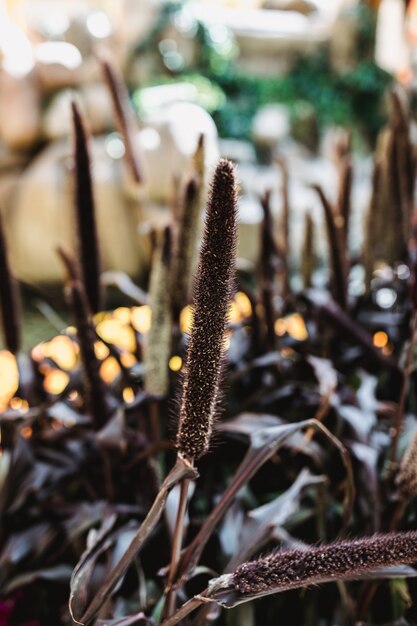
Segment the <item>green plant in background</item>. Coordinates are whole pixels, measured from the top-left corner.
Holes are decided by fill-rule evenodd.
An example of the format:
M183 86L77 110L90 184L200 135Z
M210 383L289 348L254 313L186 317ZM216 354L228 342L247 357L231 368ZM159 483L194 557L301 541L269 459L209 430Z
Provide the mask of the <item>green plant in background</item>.
M175 84L179 81L192 84L196 91L195 101L203 106L213 115L221 136L249 139L252 119L259 107L271 103L284 103L289 107L291 117L297 121L307 105L313 105L319 128L335 124L359 129L372 145L385 120L384 94L392 80L391 76L376 66L373 61L374 21L372 12L364 6L359 7L358 55L360 60L353 70L342 74L337 74L332 69L328 50L324 50L312 56L299 59L289 74L276 77L261 77L248 74L239 69L234 62L238 53L237 47L232 35L223 25L209 26L198 20L190 8L190 3L167 2L164 6L157 22L147 38L136 48L135 57L152 56L157 69L151 81L147 82L144 86L159 84ZM179 35L194 44L192 63L188 63L179 46L170 38L170 45L164 45L165 37L172 37L172 27L177 28ZM140 88L134 94L134 100L139 112L143 112L143 93Z

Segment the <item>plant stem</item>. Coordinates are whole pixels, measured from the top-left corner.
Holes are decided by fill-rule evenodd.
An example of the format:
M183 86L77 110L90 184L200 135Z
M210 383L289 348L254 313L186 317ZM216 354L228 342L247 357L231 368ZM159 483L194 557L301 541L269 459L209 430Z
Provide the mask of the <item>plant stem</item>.
M202 592L202 593L194 597L183 605L181 608L170 617L164 620L159 626L174 626L179 623L187 616L192 612L205 603L212 602L205 596L206 592Z
M189 479L184 479L180 485L180 495L174 532L173 537L172 552L167 584L166 590L167 594L165 609L165 616L169 617L175 612L176 598L176 590L173 586L176 578L181 551L184 533L184 521L188 500L188 493L190 481Z
M107 577L80 619L76 620L72 608L76 606L77 601L72 590L71 591L69 607L72 618L76 623L87 624L93 620L102 606L109 598L118 582L124 575L146 540L154 529L162 514L169 491L179 482L186 478L195 478L197 475L193 467L187 462L178 457L176 463L164 481L151 508L142 523L128 548L121 558ZM73 574L73 579L80 573L77 567Z

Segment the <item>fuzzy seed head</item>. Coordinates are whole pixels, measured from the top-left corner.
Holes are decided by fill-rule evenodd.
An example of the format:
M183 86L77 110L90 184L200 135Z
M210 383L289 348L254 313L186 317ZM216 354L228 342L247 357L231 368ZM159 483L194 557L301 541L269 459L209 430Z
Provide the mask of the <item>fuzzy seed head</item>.
M178 236L175 248L175 254L173 262L172 275L172 292L173 308L175 316L177 317L182 307L186 306L188 302L194 257L196 253L200 219L201 213L200 192L201 184L196 177L191 177L186 184L183 195Z
M185 375L180 406L179 427L177 438L177 446L180 453L189 460L199 459L208 449L218 402L219 387L229 302L233 286L235 269L235 253L237 237L237 187L234 167L229 161L222 159L217 166L211 186L199 263L194 288L194 314L187 355Z
M306 550L277 551L255 561L242 564L233 575L233 584L240 593L246 595L260 595L346 578L354 578L378 568L410 563L417 561L417 532L378 535L358 540L342 542L310 548Z

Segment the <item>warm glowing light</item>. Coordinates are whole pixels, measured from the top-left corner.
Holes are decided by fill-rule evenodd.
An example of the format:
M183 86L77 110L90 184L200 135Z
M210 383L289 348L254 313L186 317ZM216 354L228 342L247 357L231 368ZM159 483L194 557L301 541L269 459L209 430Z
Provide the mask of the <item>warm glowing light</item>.
M123 390L123 399L126 403L130 403L134 401L135 396L134 392L132 388L128 387Z
M180 316L180 327L183 333L189 334L191 331L193 315L193 308L190 304L181 311Z
M151 327L151 320L152 314L151 309L149 305L144 305L139 307L133 307L131 315L131 322L134 328L139 332L144 334L149 332Z
M33 430L30 426L26 426L21 429L21 434L25 439L29 439L32 436Z
M125 324L129 324L130 323L131 315L131 310L127 307L118 307L120 308L116 308L113 312L113 317L121 321L121 322Z
M129 326L125 325L116 319L105 319L97 325L96 330L99 336L106 342L114 344L130 352L134 351L136 347L136 342L133 330Z
M383 331L379 331L374 334L373 339L374 346L381 349L387 346L389 339L387 333Z
M183 361L181 357L177 355L175 355L170 358L169 363L169 367L172 371L177 372L181 370Z
M287 328L286 321L284 318L281 318L277 319L274 325L275 333L279 336L283 336L287 332Z
M124 352L120 357L120 360L124 367L129 368L133 367L136 363L137 361L135 357L132 353L128 352Z
M53 395L57 395L63 392L67 386L69 382L69 375L65 372L61 370L53 369L46 374L45 379L43 384L45 390L49 393Z
M294 339L298 341L305 341L308 337L308 333L303 317L299 313L295 313L285 318L281 318L277 319L274 326L275 332L278 336L282 336L287 334Z
M54 338L43 346L44 355L50 358L61 368L67 371L71 370L76 366L79 350L79 346L69 337L65 335L59 335Z
M22 413L26 413L29 409L29 405L27 401L21 398L17 397L13 397L10 401L10 407L14 410L19 411Z
M303 318L300 314L296 313L287 317L287 331L290 336L294 339L298 341L304 341L308 338L308 334L306 326Z
M44 347L45 349L45 345L44 343L40 343L33 348L31 352L32 359L38 362L40 362L45 356L45 352Z
M252 316L252 308L251 303L248 297L245 293L241 292L237 292L235 296L234 300L243 317L246 318Z
M94 349L96 357L100 360L103 360L108 357L110 352L108 347L102 342L100 341L96 341L94 345Z
M117 361L114 357L108 357L102 364L100 368L100 374L104 381L109 384L113 382L120 373L120 366Z
M0 351L0 409L4 409L10 400L15 394L18 388L19 382L19 377L17 365L14 355L4 349L3 351Z

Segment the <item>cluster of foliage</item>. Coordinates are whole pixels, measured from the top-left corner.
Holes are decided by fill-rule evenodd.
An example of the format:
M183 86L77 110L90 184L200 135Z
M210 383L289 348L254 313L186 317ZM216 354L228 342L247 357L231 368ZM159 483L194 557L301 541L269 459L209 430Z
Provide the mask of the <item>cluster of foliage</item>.
M171 226L156 236L149 291L139 297L153 309L150 334L139 330L128 313L124 323L134 337L134 360L126 359L126 348L114 341L104 342L91 316L104 307L87 137L79 107L73 106L76 214L78 262L64 250L58 251L67 271L66 293L76 331L68 330L81 356L59 396L48 393L42 383L48 367L61 368L49 355L36 359L21 353L18 298L8 265L6 243L0 228L0 299L5 340L19 367L19 389L1 416L0 497L0 617L12 626L80 623L101 625L206 624L341 623L415 623L416 570L408 565L417 561L416 514L417 467L416 410L413 388L417 321L417 249L413 200L416 161L405 107L394 93L391 118L375 173L363 262L366 270L366 292L359 297L348 293L352 265L347 244L350 224L352 169L349 141L338 142L339 198L333 206L319 187L314 187L322 202L329 248L329 287L314 288L315 255L313 222L308 214L301 270L305 290L293 293L288 270L290 217L286 163L280 162L283 173L283 215L277 234L267 193L260 199L264 213L258 271L250 287L241 275L232 308L240 314L228 319L229 301L233 297L237 207L236 179L233 164L220 160L210 188L205 229L192 299L189 286L197 243L204 182L204 140L198 143ZM116 120L125 140L127 164L133 181L140 186L141 171L129 138L130 119L124 90L108 61L102 65L115 105ZM102 378L100 341L117 362L121 371L112 384ZM190 336L182 332L183 309L193 301L194 311ZM186 363L183 375L167 367L173 355ZM220 403L225 407L224 416L215 423ZM285 548L252 560L279 545ZM178 417L170 431L169 414Z
M152 84L190 80L201 93L200 101L213 115L221 136L241 138L250 137L252 119L261 105L273 103L282 103L288 106L291 114L296 116L298 108L304 104L313 105L319 126L341 125L359 130L372 145L386 119L384 95L392 79L388 74L376 66L373 60L373 50L375 26L373 12L365 6L360 5L357 9L358 35L358 62L353 69L337 74L332 67L328 49L298 59L289 73L278 77L263 77L244 73L235 62L238 51L231 35L225 28L219 41L218 32L214 33L182 3L168 3L164 8L154 28L135 53L140 60L149 55L156 55L159 59L158 66L160 75L152 78ZM187 31L178 35L190 38L191 32L197 49L191 65L187 65L179 50L173 62L171 50L164 54L164 48L159 44L175 20L181 23L181 13L187 13ZM140 89L136 95L140 99Z

